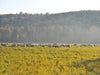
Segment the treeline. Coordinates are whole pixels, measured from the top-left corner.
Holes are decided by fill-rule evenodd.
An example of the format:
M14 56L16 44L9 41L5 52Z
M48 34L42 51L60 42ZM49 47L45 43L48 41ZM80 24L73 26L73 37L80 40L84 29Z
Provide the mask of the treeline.
M44 43L49 42L60 42L77 43L88 43L86 42L95 43L93 42L97 43L99 41L100 36L98 35L100 31L100 11L92 11L88 10L90 11L85 11L69 12L53 14L45 13L47 14L34 14L22 13L22 12L18 14L8 14L0 15L0 42L37 42L35 43L40 42Z

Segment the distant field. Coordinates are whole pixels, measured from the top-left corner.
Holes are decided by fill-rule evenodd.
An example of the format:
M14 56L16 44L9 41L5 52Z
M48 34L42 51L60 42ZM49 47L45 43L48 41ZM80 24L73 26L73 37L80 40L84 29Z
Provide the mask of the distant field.
M0 46L0 75L100 75L100 47L77 47L73 46L69 48L70 47L62 47L64 48L59 47L55 48L56 47L39 47L41 46L35 47L8 47Z

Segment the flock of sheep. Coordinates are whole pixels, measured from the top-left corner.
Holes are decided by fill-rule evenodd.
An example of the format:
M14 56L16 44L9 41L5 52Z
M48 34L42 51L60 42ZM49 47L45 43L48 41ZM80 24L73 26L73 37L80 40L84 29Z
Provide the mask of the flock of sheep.
M85 47L92 47L97 46L99 45L91 44L71 44L57 43L0 43L0 46L9 46L14 47L18 46L27 47L35 47L39 46L44 47L46 46L51 47L69 47L73 46L80 47L84 46Z

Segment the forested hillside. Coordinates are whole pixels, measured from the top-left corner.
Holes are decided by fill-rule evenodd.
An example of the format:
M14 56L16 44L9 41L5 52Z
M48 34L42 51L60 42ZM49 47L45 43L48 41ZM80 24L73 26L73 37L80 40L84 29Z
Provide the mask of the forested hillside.
M24 13L20 12L19 14L6 14L0 15L0 42L25 42L46 43L52 43L56 42L61 43L100 43L100 11L92 11L88 10L90 11L83 11L69 12L53 14L45 13L47 14L32 14Z

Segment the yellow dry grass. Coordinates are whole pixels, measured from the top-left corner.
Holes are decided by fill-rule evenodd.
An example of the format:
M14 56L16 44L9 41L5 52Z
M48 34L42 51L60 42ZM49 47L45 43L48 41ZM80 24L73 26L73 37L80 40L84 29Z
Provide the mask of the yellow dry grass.
M100 75L100 47L80 47L78 48L73 46L69 48L65 47L66 48L58 48L50 47L52 48L46 47L42 47L38 46L40 47L0 47L0 75Z

